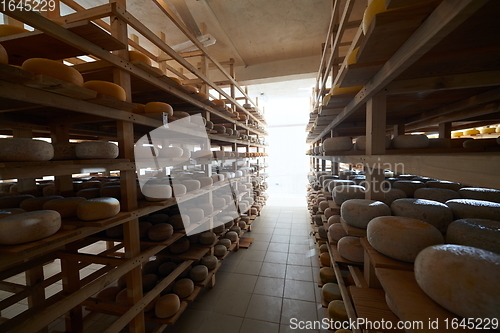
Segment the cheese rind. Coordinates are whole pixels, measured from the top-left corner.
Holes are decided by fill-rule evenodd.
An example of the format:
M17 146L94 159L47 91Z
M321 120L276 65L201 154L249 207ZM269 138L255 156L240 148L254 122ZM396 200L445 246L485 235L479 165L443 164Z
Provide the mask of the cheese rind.
M103 198L95 198L83 201L77 206L77 217L82 220L88 221L97 220L108 218L117 215L120 211L120 202L114 198L105 197Z
M45 202L43 206L43 210L53 210L59 212L62 218L74 217L77 216L77 208L80 203L86 200L85 198L81 197L71 197L67 198L63 198L55 199Z
M392 139L392 147L396 149L418 149L427 148L429 145L429 141L428 137L424 134L419 134L415 135L401 135L397 136Z
M83 83L83 87L96 91L99 94L111 97L122 101L126 101L126 93L124 89L120 86L116 84L111 82L95 80L91 80Z
M24 162L47 161L51 160L54 155L54 148L50 143L40 140L25 138L0 138L0 161L5 162Z
M500 254L500 222L491 220L481 219L460 219L452 222L448 227L446 235L446 243L456 244L475 247Z
M328 138L324 140L322 147L323 147L323 151L326 153L333 151L347 151L351 150L353 146L352 139L351 137L334 137L332 138Z
M340 185L333 188L332 192L332 196L336 204L340 206L346 201L352 199L364 199L366 190L365 187L358 185Z
M50 210L38 210L14 215L0 219L0 244L5 245L13 245L36 241L50 236L56 233L61 228L61 217L58 212Z
M51 77L80 86L84 86L84 81L82 76L75 68L68 66L61 62L53 60L41 58L31 58L24 61L22 65L23 69L33 73L36 75L45 75Z
M456 199L460 199L460 194L457 192L449 189L437 188L419 188L414 193L414 197L420 199L424 199L436 201L443 203L449 200Z
M488 219L498 221L500 221L500 204L498 203L488 201L469 199L454 199L446 202L446 205L451 208L453 213L454 219L474 218L483 219Z
M450 208L445 204L435 201L423 199L406 198L395 200L391 205L392 215L412 218L426 222L436 227L440 232L445 233L449 225L453 220L453 214Z
M345 307L344 302L341 300L335 300L331 302L330 302L328 306L328 312L331 319L337 321L347 321L349 320Z
M117 145L113 143L109 142L97 141L90 141L86 142L82 142L78 143L75 147L76 156L80 159L114 159L118 157L119 153L119 149Z
M45 203L51 200L56 199L60 199L64 197L60 196L42 196L44 197L40 197L30 198L25 200L20 203L20 208L25 210L26 211L30 211L43 210L43 207Z
M352 199L344 202L341 206L341 215L346 223L355 227L360 228L366 229L369 222L374 218L380 216L386 216L391 215L391 209L387 205L380 201L371 200L365 199Z
M155 309L155 315L159 318L167 318L173 316L180 308L180 300L177 294L168 294L163 296L156 302Z
M342 298L339 286L335 283L327 283L323 285L322 290L323 299L328 303L334 300L341 300Z
M500 203L500 190L485 188L475 188L471 187L465 188L466 187L459 189L458 193L460 194L461 198L468 199L480 200L489 201L493 202Z

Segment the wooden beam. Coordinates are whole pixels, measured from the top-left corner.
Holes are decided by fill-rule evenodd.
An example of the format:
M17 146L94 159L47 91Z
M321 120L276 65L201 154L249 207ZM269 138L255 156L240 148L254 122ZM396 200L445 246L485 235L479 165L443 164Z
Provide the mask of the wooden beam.
M381 155L385 153L386 127L386 95L379 93L368 100L366 107L366 155Z
M450 122L442 122L444 123L439 123L439 128L438 130L439 138L444 138L451 139L451 133L452 123Z

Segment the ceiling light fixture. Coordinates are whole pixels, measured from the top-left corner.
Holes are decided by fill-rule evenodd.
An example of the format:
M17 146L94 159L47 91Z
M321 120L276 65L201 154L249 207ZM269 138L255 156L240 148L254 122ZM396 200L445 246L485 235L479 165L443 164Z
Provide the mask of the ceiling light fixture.
M187 41L176 45L172 47L172 49L179 53L194 51L198 50L198 47L191 41ZM213 36L209 34L205 34L197 38L201 44L205 47L207 47L215 44L216 40Z

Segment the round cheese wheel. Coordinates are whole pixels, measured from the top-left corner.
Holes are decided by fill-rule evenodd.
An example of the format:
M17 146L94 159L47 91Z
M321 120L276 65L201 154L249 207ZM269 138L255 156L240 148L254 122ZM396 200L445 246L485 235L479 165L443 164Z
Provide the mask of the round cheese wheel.
M133 103L135 107L136 108L131 111L132 113L143 114L145 113L145 105L140 103Z
M350 261L357 262L364 262L364 249L361 244L359 237L349 236L345 236L340 239L337 243L337 249L341 257L342 257Z
M332 267L322 267L324 268L320 268L320 278L321 282L326 283L336 283L337 281L337 279L334 271Z
M4 209L0 209L0 219L18 214L24 213L27 212L23 209L19 208L8 208Z
M168 223L172 225L175 231L176 230L180 230L184 229L189 226L191 222L189 216L185 214L178 214L171 216L168 221Z
M115 216L120 212L120 202L114 198L105 197L103 198L95 198L83 201L77 206L77 217L82 220L89 221L103 219Z
M170 238L173 234L174 231L173 226L167 223L160 223L154 225L150 227L147 234L149 239L153 241L164 241Z
M455 191L447 189L435 188L419 188L414 193L414 197L420 199L424 199L431 200L439 202L444 203L449 200L456 199L460 199L460 194Z
M329 208L329 204L328 201L324 200L320 202L319 203L319 210L322 211L327 210L325 209Z
M366 150L366 136L361 136L356 139L355 145L355 149L358 150ZM391 142L391 138L388 136L386 136L385 139L385 149L388 149L390 146Z
M331 302L330 302L328 306L328 312L331 319L337 321L348 321L349 319L347 315L347 314L344 303L342 300L335 300Z
M185 185L181 184L173 184L171 185L173 194L175 197L179 197L186 194L187 193L187 189Z
M336 186L345 185L356 185L356 183L354 181L345 179L333 179L328 185L327 189L330 193Z
M454 199L446 202L446 205L451 208L453 213L454 219L475 218L484 219L488 219L498 221L500 221L500 204L498 203L480 200L468 199Z
M111 97L122 101L126 101L126 93L124 89L120 86L114 83L105 81L91 80L84 83L83 86L88 89L96 91L99 94Z
M159 274L163 276L167 276L174 271L177 265L173 262L165 262L160 265L158 269Z
M354 95L358 93L363 87L363 86L342 87L339 86L341 85L335 85L331 91L331 96L348 95Z
M195 158L211 158L212 156L212 152L209 150L200 150L192 153L192 157Z
M14 195L0 196L0 209L11 208L20 208L20 204L25 200L30 199L35 197L33 195L25 194L18 194Z
M30 31L23 28L17 26L5 24L0 24L0 37L4 37L21 33L28 32Z
M80 86L84 86L84 81L82 75L74 68L66 65L62 62L48 59L38 58L32 58L24 61L22 65L22 69L26 70L35 74L36 75L45 75L51 77Z
M53 199L44 203L43 208L45 210L52 210L56 211L60 214L62 218L77 217L77 208L80 203L86 200L84 197L70 197L68 198L59 198Z
M168 185L164 184L145 184L142 188L142 192L146 199L146 200L151 201L163 201L168 199L172 197L172 187Z
M199 243L201 243L203 245L212 245L215 241L217 237L215 233L208 231L204 232L199 235Z
M187 209L187 214L189 217L191 222L200 222L204 217L204 212L202 209L198 208L192 208L188 210Z
M227 248L223 245L216 245L214 248L214 255L217 257L224 257L227 253Z
M328 252L328 245L326 244L322 244L319 249L320 253L327 252Z
M23 162L40 161L47 161L53 158L54 154L53 146L50 143L40 140L25 138L0 138L0 161L8 162L13 161Z
M390 189L384 192L384 199L382 200L386 205L390 206L392 203L394 201L398 199L405 198L407 197L406 193L402 190L400 189L390 188Z
M185 298L192 294L194 290L194 285L193 280L192 280L188 278L184 278L179 280L175 282L173 289L173 292L179 296L179 298Z
M173 117L181 119L184 118L186 118L190 117L190 114L186 112L182 111L174 111L173 113Z
M447 229L446 238L446 243L456 244L475 247L500 254L500 222L491 220L479 219L461 219L452 222Z
M150 58L146 55L138 51L132 50L130 50L128 51L129 61L141 61L145 63L150 66L152 66L152 62Z
M20 203L20 208L26 211L31 211L42 210L45 203L48 201L55 199L60 199L64 197L60 196L42 196L44 197L39 197L31 198L24 200Z
M410 198L414 196L414 193L417 189L426 187L426 184L422 182L418 181L404 180L398 180L393 183L393 188L398 189L399 189L405 192L406 196Z
M100 189L100 196L103 197L111 197L115 198L119 200L121 199L121 186L119 185L114 185L110 186L105 186L101 188Z
M208 268L204 265L195 265L190 271L189 275L191 279L195 282L197 282L204 281L208 276Z
M358 53L360 48L358 47L357 47L352 50L352 51L347 57L347 65L351 65L356 64L357 60L357 55Z
M218 263L218 261L217 257L212 255L207 255L209 256L202 257L200 263L208 268L208 270L212 270L215 269Z
M230 242L235 242L237 241L239 236L237 235L239 234L234 231L228 231L225 235L225 237L229 239L230 240L232 241Z
M465 188L461 188L458 192L462 198L467 199L471 199L488 201L493 202L500 203L500 190L485 188L478 188L469 187Z
M426 181L426 186L430 188L438 188L447 189L455 191L459 191L461 187L461 184L455 182L443 181L428 181L427 183Z
M79 188L81 189L96 188L100 188L101 186L101 182L98 180L88 180L90 181L86 181L80 184Z
M421 199L404 198L396 200L392 203L391 208L392 214L396 216L400 216L412 218L426 222L437 228L440 232L445 233L449 225L453 220L453 214L450 208L444 204L436 201Z
M500 283L500 255L495 253L472 247L457 245L441 245L428 247L419 254L415 261L415 277L418 284L426 294L436 302L448 310L464 318L498 318L498 309L500 309Z
M353 146L351 137L332 137L334 138L329 138L325 139L322 146L326 154L330 152L339 151L347 151L351 150Z
M341 300L342 298L339 286L335 283L327 283L322 286L322 295L324 300L329 303L330 302L334 300Z
M414 135L401 135L395 136L392 140L392 147L395 149L416 149L427 148L429 145L429 141L428 137L424 134L418 134Z
M183 237L171 244L169 248L172 253L177 254L183 253L188 251L190 247L190 243L188 239L184 237Z
M150 102L145 105L144 110L145 113L166 113L170 116L173 116L173 110L172 106L166 103L160 102Z
M95 141L90 141L86 142L80 142L75 146L75 150L76 154L79 159L113 159L117 158L119 153L119 149L117 145L113 143L109 142Z
M145 293L153 289L156 285L158 281L158 276L155 274L146 274L142 276L142 288L144 293Z
M340 206L346 201L352 199L364 199L366 190L363 186L357 185L340 185L333 188L332 192L332 196L336 204Z
M329 218L328 217L327 223L329 228L332 224L338 223L341 223L341 216L339 215L334 215Z
M199 91L200 90L196 87L192 85L183 84L182 86L184 90L185 90L192 94L197 94Z
M328 252L324 252L319 255L320 263L320 264L324 266L331 266L330 256Z
M377 14L387 11L386 6L385 0L374 0L370 2L363 15L362 24L362 29L364 34L366 35L373 20Z
M5 245L13 245L36 241L50 236L56 233L61 228L61 217L58 212L50 210L38 210L40 211L35 211L17 214L0 219L0 244Z
M163 296L156 302L155 309L155 315L159 318L167 318L175 315L180 308L180 300L177 294L168 294Z
M78 158L76 154L76 150L75 149L77 144L75 143L66 142L63 142L59 143L52 143L53 148L54 150L54 154L52 160L73 160Z
M420 251L429 246L444 243L443 237L439 230L430 224L413 218L389 216L375 218L368 224L367 233L367 240L374 249L383 254L391 258L407 262L413 262Z
M200 177L196 179L200 182L200 187L205 187L212 186L213 184L213 179L210 177Z
M386 216L391 215L391 209L387 205L380 201L371 200L363 199L352 199L344 202L341 206L341 215L346 223L355 227L366 229L368 222L374 218L380 216Z
M231 240L230 240L227 238L222 238L218 241L217 245L222 245L226 247L226 249L229 249L231 245Z
M100 189L98 188L86 188L88 189L83 189L77 192L76 194L78 197L82 197L86 199L90 199L97 198L100 196Z
M325 226L320 226L318 229L318 234L321 238L326 239L328 238L327 232L324 227Z
M186 188L187 192L195 191L200 189L201 185L200 181L199 180L189 179L190 180L186 180L182 181L182 184L187 187Z

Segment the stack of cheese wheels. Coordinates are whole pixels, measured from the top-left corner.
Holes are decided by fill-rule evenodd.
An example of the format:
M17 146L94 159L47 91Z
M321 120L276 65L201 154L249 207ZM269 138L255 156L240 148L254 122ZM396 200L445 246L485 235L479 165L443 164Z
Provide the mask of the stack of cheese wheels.
M391 205L392 215L412 218L426 222L437 228L440 232L445 233L449 225L453 220L453 214L450 208L444 204L436 201L421 199L406 198L395 200Z
M53 146L50 143L40 140L25 138L0 138L0 161L8 162L15 161L23 162L42 161L47 161L53 158L54 154Z
M74 84L78 86L84 86L84 81L82 75L74 68L66 65L59 61L52 60L48 59L38 58L32 58L24 61L22 65L22 68L35 74L36 75L44 75L48 76L67 82Z
M500 221L500 203L497 203L488 201L468 199L454 199L446 202L445 204L450 207L453 213L454 219L474 218L495 220L496 221Z
M172 316L178 312L180 308L180 300L177 294L168 294L163 296L156 302L155 309L155 315L159 318L167 318Z
M359 237L349 236L345 236L340 239L337 243L337 249L341 257L347 260L354 262L364 262L364 250Z
M169 158L178 158L182 156L184 151L183 150L182 148L178 147L165 147L160 150L160 157Z
M465 318L498 318L500 306L500 262L500 255L486 250L460 245L440 245L426 248L416 257L414 270L417 283L427 295L440 305L453 313Z
M36 241L50 236L56 233L61 228L61 217L58 212L51 210L40 210L36 211L28 212L13 215L0 219L0 244L5 245L13 245Z
M500 222L491 220L479 219L461 219L452 222L447 229L446 238L447 243L463 245L475 247L500 254Z
M436 201L443 203L449 200L456 199L460 199L460 194L457 192L449 189L435 188L419 188L414 193L414 197L420 199L424 199Z
M126 101L126 93L124 89L120 86L116 84L111 82L95 80L84 82L83 87L88 89L96 91L98 94L106 96L117 99L121 101Z
M391 189L385 191L384 194L384 199L382 200L386 205L390 206L395 200L408 197L407 196L406 193L400 189L390 188Z
M387 205L380 201L371 200L363 199L352 199L344 202L341 206L341 215L344 221L348 224L355 227L359 228L366 229L369 222L374 218L380 216L386 216L391 215L391 209Z
M119 149L117 145L111 142L93 141L79 142L75 147L75 151L76 155L79 159L113 159L117 158L119 153Z
M149 114L166 113L169 115L167 116L173 116L173 111L174 113L172 106L166 103L160 102L148 102L144 107L144 111L145 115Z
M361 136L356 139L355 145L355 149L358 150L366 150L366 136ZM385 139L385 149L388 149L390 146L391 142L391 138L388 136L386 136Z
M161 201L166 200L172 197L172 187L168 185L164 184L150 184L146 183L142 188L141 190L147 201Z
M460 196L465 199L469 199L482 200L500 203L500 190L485 188L474 188L470 187L468 188L461 188L459 191Z
M342 151L347 151L351 150L353 145L352 142L352 138L350 137L334 137L332 138L328 138L324 140L322 147L323 147L323 151L328 155L329 152Z
M399 189L405 192L407 197L413 197L416 190L420 188L425 188L426 184L422 182L418 181L404 180L398 180L393 183L393 188Z
M104 197L102 198L95 198L83 201L78 204L77 209L77 217L82 220L89 221L103 219L115 216L120 212L120 202L114 198Z
M434 188L449 189L458 192L462 186L460 185L462 184L454 182L446 181L429 181L425 183L428 188Z
M392 147L396 149L416 149L427 148L429 145L429 141L428 137L424 134L418 134L414 135L403 135L395 136L392 140Z
M420 251L429 246L433 245L442 244L444 241L442 234L437 228L425 222L411 218L391 216L373 218L368 225L367 232L367 237L368 241L373 248L379 252L391 258L407 262L413 262Z
M340 206L346 201L352 199L364 199L366 190L363 186L355 185L340 185L333 188L332 192L332 196L336 204Z

